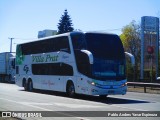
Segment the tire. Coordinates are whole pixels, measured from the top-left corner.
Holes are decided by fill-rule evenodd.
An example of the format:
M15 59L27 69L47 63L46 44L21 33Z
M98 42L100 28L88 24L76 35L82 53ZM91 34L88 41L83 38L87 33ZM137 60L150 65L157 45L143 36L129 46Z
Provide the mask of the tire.
M35 89L33 89L33 84L31 79L28 84L28 91L31 92Z
M28 85L25 79L23 82L23 86L25 91L28 91Z
M72 98L75 97L75 88L73 83L71 82L70 81L67 85L67 95Z

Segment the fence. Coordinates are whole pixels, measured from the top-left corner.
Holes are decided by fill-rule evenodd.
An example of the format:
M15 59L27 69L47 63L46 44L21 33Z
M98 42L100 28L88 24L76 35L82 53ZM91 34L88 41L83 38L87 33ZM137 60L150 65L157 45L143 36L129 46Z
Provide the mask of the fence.
M136 87L134 86L144 87L144 93L146 93L146 87L154 87L158 88L156 87L160 88L160 84L158 83L150 83L136 82L127 82L128 87L129 86L133 86Z

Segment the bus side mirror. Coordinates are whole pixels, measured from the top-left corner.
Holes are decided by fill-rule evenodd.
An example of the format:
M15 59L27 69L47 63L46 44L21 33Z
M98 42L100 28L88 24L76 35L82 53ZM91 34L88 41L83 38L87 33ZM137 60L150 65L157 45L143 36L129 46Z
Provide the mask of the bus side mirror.
M80 51L84 53L88 56L89 60L89 63L92 64L93 64L94 60L93 62L93 55L90 51L86 50L82 50Z

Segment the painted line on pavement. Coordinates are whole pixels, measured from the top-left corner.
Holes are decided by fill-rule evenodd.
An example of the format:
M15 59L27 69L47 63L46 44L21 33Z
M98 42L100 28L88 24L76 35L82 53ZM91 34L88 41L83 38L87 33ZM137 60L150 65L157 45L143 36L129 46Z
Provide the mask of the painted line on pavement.
M27 106L40 109L46 111L51 111L59 114L66 115L67 116L76 118L82 120L80 119L85 120L89 120L91 119L80 117L76 117L72 115L67 114L54 111L53 110L40 107L28 104L22 102L18 102L16 101L3 98L0 98L2 100L4 100L15 103Z

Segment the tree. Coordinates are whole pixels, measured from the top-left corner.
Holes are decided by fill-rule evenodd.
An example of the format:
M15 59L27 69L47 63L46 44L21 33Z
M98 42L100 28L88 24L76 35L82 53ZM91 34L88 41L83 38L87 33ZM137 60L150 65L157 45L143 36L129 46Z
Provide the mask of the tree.
M120 36L121 39L125 50L126 51L133 54L135 58L135 74L136 74L135 76L137 79L138 75L138 70L140 63L139 65L140 61L140 53L141 47L140 32L140 25L138 24L134 21L133 20L130 24L125 26L122 30L122 34Z
M136 24L135 20L134 22L133 20L130 24L125 26L122 30L122 34L120 36L125 49L127 51L131 53L135 56L139 55L137 54L140 53L140 25Z
M68 14L67 8L64 12L64 16L63 14L61 18L59 21L58 26L57 24L58 28L58 34L69 32L73 31L75 29L71 26L73 26L72 21L69 15Z

